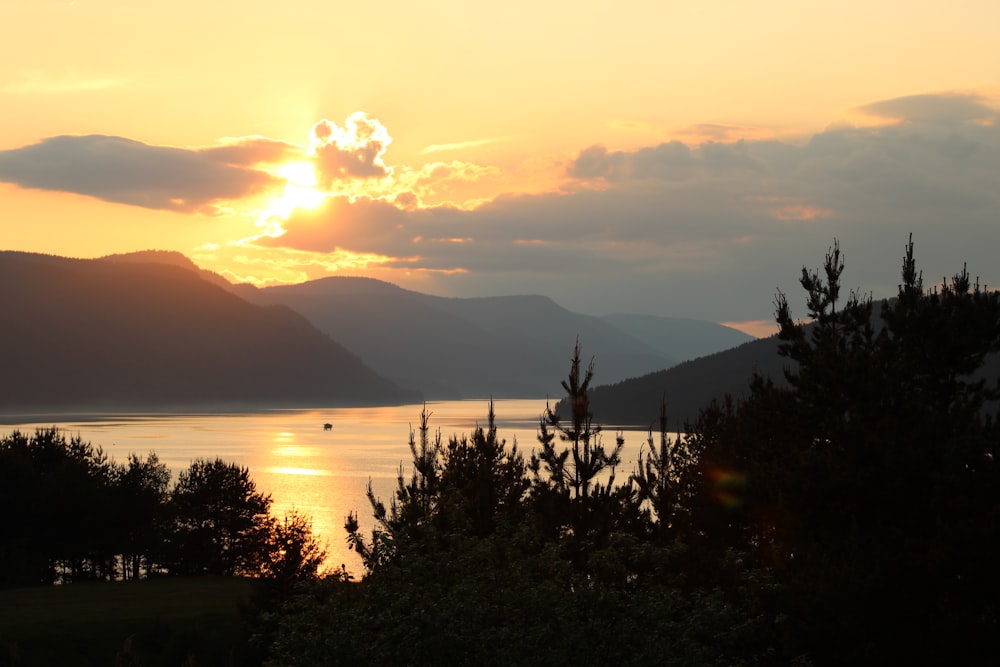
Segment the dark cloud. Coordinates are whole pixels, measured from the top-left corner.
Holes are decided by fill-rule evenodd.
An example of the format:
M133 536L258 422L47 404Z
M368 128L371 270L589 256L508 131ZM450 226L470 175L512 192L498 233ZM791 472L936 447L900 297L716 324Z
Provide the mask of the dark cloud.
M242 137L236 139L228 140L224 145L202 149L196 151L201 155L222 163L235 166L251 167L263 164L274 164L297 158L304 159L305 155L301 147L286 142L260 137Z
M634 178L683 178L688 176L697 162L690 148L679 142L675 141L652 147L647 147L633 153L619 151L609 152L605 147L597 145L584 150L568 165L567 172L571 177L584 179L601 178L612 181Z
M957 106L949 124L898 124L874 128L832 128L799 145L772 140L689 146L676 142L625 152L593 146L582 151L566 170L573 179L605 181L599 190L577 187L564 193L501 197L474 210L402 208L384 201L337 199L326 209L295 213L286 223L287 235L269 241L270 245L327 252L338 248L399 258L398 266L448 273L443 291L468 295L521 292L548 294L565 306L586 312L621 310L734 320L767 318L776 287L794 294L801 265L818 266L828 245L838 238L847 258L846 285L885 296L895 291L905 239L913 232L919 261L927 276L952 274L965 262L988 285L1000 285L1000 268L995 259L1000 233L1000 127L969 116L967 107Z
M625 162L626 154L620 151L610 153L604 146L594 145L580 152L576 158L568 165L567 170L568 175L575 178L587 179L592 178L603 178L609 180L617 180L630 177L632 172L626 168Z
M655 146L642 148L633 152L616 151L610 152L602 146L593 146L582 151L567 167L567 175L575 178L588 179L600 178L609 181L619 181L633 179L657 179L672 180L690 178L697 169L719 172L731 172L735 170L754 170L761 167L749 153L746 142L742 141L727 144L709 141L693 149L677 140Z
M970 121L995 121L998 116L998 110L989 106L983 97L970 94L947 93L949 94L929 94L906 96L878 102L860 107L858 111L870 115L895 120L930 123L958 123Z
M281 182L266 173L240 166L237 154L154 146L121 137L98 135L52 137L30 146L0 152L0 179L28 188L77 193L108 201L156 209L190 212L209 209L215 202L243 197ZM243 148L231 147L237 153L242 150L244 159L254 151L248 146Z

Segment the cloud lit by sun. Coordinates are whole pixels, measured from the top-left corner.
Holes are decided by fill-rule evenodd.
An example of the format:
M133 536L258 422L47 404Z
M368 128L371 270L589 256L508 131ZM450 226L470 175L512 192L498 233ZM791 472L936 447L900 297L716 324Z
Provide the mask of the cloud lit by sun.
M326 119L321 120L313 125L311 132L311 150L317 169L317 177L321 186L329 190L336 182L356 179L373 179L384 178L392 174L392 169L385 164L384 156L388 146L392 141L387 129L378 119L370 118L362 110L349 115L343 127Z

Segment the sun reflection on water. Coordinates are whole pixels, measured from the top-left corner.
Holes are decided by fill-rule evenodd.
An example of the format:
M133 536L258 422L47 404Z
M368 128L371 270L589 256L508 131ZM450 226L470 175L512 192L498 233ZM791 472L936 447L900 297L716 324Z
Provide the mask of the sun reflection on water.
M345 566L359 579L364 570L355 553L347 548L344 522L349 512L356 512L366 536L375 523L366 493L370 482L376 497L388 502L392 497L401 465L407 475L413 459L407 443L411 429L417 426L423 404L375 408L357 408L266 412L250 414L137 416L126 419L108 417L52 419L46 423L17 425L23 431L54 426L101 447L119 463L133 452L144 455L153 450L170 471L173 483L195 458L219 458L248 468L258 490L272 496L271 514L279 519L292 510L312 519L313 534L328 548L327 567ZM520 451L528 455L535 444L537 419L545 407L545 400L496 400L498 434L510 445L516 440ZM432 428L440 428L444 441L454 434L467 434L484 422L488 401L429 402ZM627 436L627 449L637 452L645 439L645 433ZM627 455L621 470L630 472L632 464ZM333 423L333 430L324 430L325 423Z
M310 468L292 467L272 467L267 469L266 471L274 474L317 476L332 476L332 471L315 469Z

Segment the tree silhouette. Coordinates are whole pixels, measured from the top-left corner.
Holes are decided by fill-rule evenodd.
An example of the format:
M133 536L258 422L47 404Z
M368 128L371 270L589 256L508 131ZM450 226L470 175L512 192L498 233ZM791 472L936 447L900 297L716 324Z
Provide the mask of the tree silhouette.
M137 579L158 569L162 562L162 552L165 535L168 529L165 507L167 501L170 475L166 465L160 462L154 451L144 459L131 452L125 465L116 466L114 499L116 520L114 527L121 553L122 579Z
M745 478L737 507L724 510L706 483L701 522L706 532L724 535L724 544L749 548L763 565L779 570L796 647L824 664L968 660L975 663L995 651L999 596L995 568L984 565L997 559L1000 491L997 466L998 431L992 415L998 394L979 373L988 356L1000 350L1000 296L972 282L965 270L926 292L914 262L912 240L906 247L898 297L882 303L878 316L871 300L853 293L841 304L843 259L836 243L827 254L822 271L803 270L800 282L805 292L809 322L796 322L784 294L775 299L782 355L790 360L785 388L757 377L745 402L707 409L691 431L707 465Z
M602 539L607 536L612 506L620 500L614 496L616 467L620 464L624 440L620 434L616 436L614 448L608 449L603 444L600 425L594 423L589 394L594 372L592 362L582 371L581 346L578 340L574 347L568 378L562 382L570 412L568 420L564 420L548 404L540 419L538 437L540 449L532 453L528 466L532 476L531 496L540 511L538 515L548 531L557 533L565 528L569 529L576 540ZM625 488L624 492L627 496L631 489Z
M169 499L169 509L173 527L168 547L171 571L175 573L228 575L241 574L250 575L258 572L267 552L268 516L271 498L258 492L247 468L217 460L199 459L193 461L187 470L181 472Z

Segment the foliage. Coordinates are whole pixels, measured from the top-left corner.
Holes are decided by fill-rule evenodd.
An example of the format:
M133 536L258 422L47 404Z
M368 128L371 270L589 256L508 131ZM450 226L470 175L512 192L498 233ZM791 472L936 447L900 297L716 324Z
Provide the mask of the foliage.
M285 607L268 665L413 664L484 665L611 664L751 665L755 655L767 656L758 642L762 613L732 603L722 590L700 590L688 595L666 572L656 581L640 585L591 579L551 547L530 555L520 550L516 541L499 533L485 538L456 536L444 562L440 553L415 554L400 563L378 571L359 584L330 581L310 589ZM592 555L595 560L615 561L620 555L615 548ZM748 588L755 585L748 577L743 581Z
M170 478L170 472L153 451L144 460L133 453L128 454L127 465L116 467L116 480L114 498L117 509L115 530L122 540L122 579L137 579L147 574L159 571L162 564L158 562L168 519L165 506L167 501Z
M77 437L67 438L55 429L38 429L31 437L16 431L0 440L0 504L3 508L3 533L0 539L0 582L6 585L27 585L115 578L119 568L118 555L124 552L123 537L118 531L123 508L115 501L121 472L100 448L96 448Z
M422 412L418 437L411 432L412 473L407 479L400 470L395 493L388 507L368 491L376 526L369 539L361 535L355 514L347 518L348 542L361 554L368 571L360 584L336 576L303 588L272 615L273 638L268 665L375 664L523 664L577 663L739 665L775 655L769 643L780 623L769 606L774 585L765 573L748 569L737 553L729 554L715 581L693 586L676 567L688 557L686 547L657 529L660 515L679 516L679 488L657 476L673 477L691 457L681 445L650 454L656 464L634 475L646 485L640 493L630 481L615 483L614 468L620 463L621 437L612 449L604 449L589 410L588 393L593 370L581 371L580 346L575 347L565 388L577 408L565 423L548 409L539 422L540 451L533 452L529 462L497 436L493 407L490 403L486 426L442 444L440 433L431 436L427 408Z
M706 484L698 524L723 538L714 548L737 546L751 551L760 565L774 568L783 585L783 605L792 622L794 648L828 664L924 661L977 663L996 652L1000 585L994 566L1000 542L1000 487L997 466L1000 437L993 414L998 393L979 372L988 356L1000 350L1000 295L973 284L965 270L927 292L915 267L912 242L907 245L899 294L875 312L872 300L853 293L841 304L842 258L837 244L830 249L822 272L804 270L800 281L807 295L808 325L794 320L783 293L775 301L783 353L793 364L786 372L789 388L756 378L746 401L712 406L690 430L692 440L703 452L704 465L744 480L731 511L710 510L713 488Z
M601 439L601 426L593 424L593 415L590 408L589 389L594 373L593 361L581 375L581 347L578 340L574 348L568 379L561 381L570 407L570 417L568 425L548 404L540 420L538 438L542 449L532 454L530 466L536 491L543 488L577 500L605 494L613 487L615 467L620 464L620 454L624 443L621 436L617 436L615 446L611 451L606 450ZM610 473L608 481L602 485L597 478L606 471ZM559 452L555 443L557 437L567 447Z
M117 583L88 582L62 586L39 586L0 590L0 665L142 665L146 667L176 667L180 665L228 665L247 664L237 659L246 629L239 612L240 604L251 595L251 582L247 579L212 577L156 577Z
M659 442L655 444L652 428L649 433L646 446L639 454L636 469L629 479L636 489L636 500L640 507L641 519L659 543L685 537L690 538L690 516L693 500L696 496L699 471L700 452L695 449L693 441L678 434L673 438L669 437L667 429L667 405L665 399L661 399L659 425Z
M352 513L347 520L348 543L358 552L368 571L375 571L405 556L430 535L457 532L483 537L516 520L527 486L523 456L518 453L516 443L508 450L505 441L498 438L493 407L491 401L485 427L477 427L471 437L454 435L444 446L439 432L430 437L429 414L425 406L420 415L419 438L411 431L409 445L413 459L413 469L409 480L405 480L401 466L397 481L397 488L389 507L375 497L369 484L368 497L377 524L368 540L361 534L357 516Z
M4 528L0 533L0 587L139 579L154 575L203 574L258 576L284 591L295 581L317 577L325 552L315 541L308 519L294 513L279 521L269 515L270 497L258 493L247 469L217 460L197 460L181 474L178 483L170 490L170 472L152 451L145 459L131 452L123 465L109 459L101 449L49 427L28 436L17 431L0 439L0 504Z
M632 488L628 485L615 487L616 467L620 464L624 438L618 433L613 449L606 449L601 436L602 427L593 423L589 391L594 372L592 362L582 371L581 347L578 340L573 351L568 378L562 382L570 412L569 420L564 420L548 405L540 419L538 438L540 449L532 453L528 467L532 475L531 502L540 529L554 538L565 533L578 561L590 544L602 544L614 530L614 522L624 520L621 511L632 502Z
M267 556L261 563L259 575L264 579L286 586L291 582L318 577L322 566L326 558L326 551L316 540L313 533L311 520L297 511L291 511L280 520L269 518L269 528L266 539Z
M258 493L247 468L217 460L196 459L187 470L180 473L178 481L171 494L168 508L173 522L167 550L171 557L170 571L183 574L248 575L258 572L268 550L270 496Z

